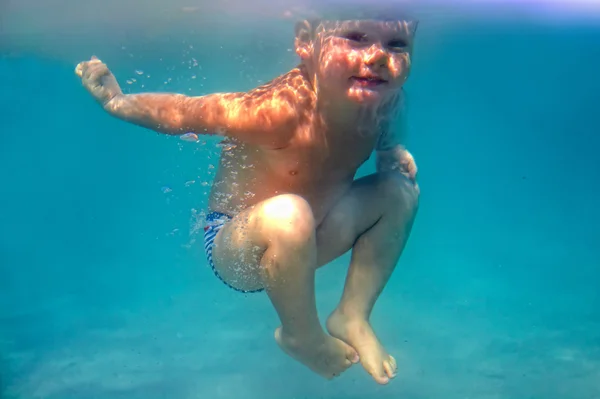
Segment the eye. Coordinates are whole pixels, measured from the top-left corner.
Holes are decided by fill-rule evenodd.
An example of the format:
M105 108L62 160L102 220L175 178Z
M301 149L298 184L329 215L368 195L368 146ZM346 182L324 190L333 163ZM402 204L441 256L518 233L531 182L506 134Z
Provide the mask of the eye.
M404 40L400 39L397 39L393 40L388 43L389 47L393 48L397 50L402 50L406 48L407 46L407 42Z
M356 32L350 32L346 34L345 33L344 37L349 40L357 42L360 42L366 39L366 35L364 33Z

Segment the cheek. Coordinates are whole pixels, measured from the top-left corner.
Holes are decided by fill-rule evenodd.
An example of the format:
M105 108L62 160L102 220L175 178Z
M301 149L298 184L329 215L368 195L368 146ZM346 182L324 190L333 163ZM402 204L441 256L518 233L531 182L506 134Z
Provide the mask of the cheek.
M396 57L390 58L388 65L389 70L395 78L406 78L410 70L410 54L403 54Z
M351 69L355 70L360 69L361 66L364 58L362 54L357 51L352 51L347 54L347 58L348 68Z
M323 77L334 78L332 77L343 78L356 71L359 66L361 61L360 56L357 52L349 51L342 51L338 48L336 52L335 48L333 51L323 52L319 58L319 69Z

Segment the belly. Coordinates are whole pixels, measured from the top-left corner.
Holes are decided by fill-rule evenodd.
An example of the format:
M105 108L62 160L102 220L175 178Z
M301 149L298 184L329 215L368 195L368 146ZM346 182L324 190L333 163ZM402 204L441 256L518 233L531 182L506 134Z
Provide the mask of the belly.
M275 173L258 169L232 173L226 170L220 170L215 179L211 193L210 205L211 209L230 214L235 214L251 206L279 195L286 194L294 194L302 197L311 205L315 218L318 223L349 189L353 181L354 173L341 175L329 174L325 171L320 171L311 179L311 175L300 173L288 176L282 176L280 171Z
M249 179L244 183L234 183L224 175L216 178L211 193L210 205L211 209L230 214L235 214L251 206L279 195L286 194L294 194L302 197L311 205L315 218L319 220L326 215L329 210L344 194L352 184L352 178L334 179L329 182L323 180L306 182L302 182L297 179L282 179L277 176L271 176L263 174L249 176Z
M309 202L317 221L321 220L331 208L349 189L358 168L369 158L370 152L365 151L364 147L359 150L343 149L325 154L315 151L300 150L263 152L242 147L237 151L223 155L213 186L210 203L211 209L234 215L244 209L278 195L287 194L299 195Z

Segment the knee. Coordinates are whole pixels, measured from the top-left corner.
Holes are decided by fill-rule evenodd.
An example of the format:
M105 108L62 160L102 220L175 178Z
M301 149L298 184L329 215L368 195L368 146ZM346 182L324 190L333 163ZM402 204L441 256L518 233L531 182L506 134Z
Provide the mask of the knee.
M379 184L379 193L384 197L389 209L399 211L404 215L409 214L413 215L417 213L419 202L419 191L413 182L401 174L394 172L382 174Z
M280 195L269 200L263 205L261 215L264 230L269 236L271 240L275 239L282 240L289 243L295 242L300 243L308 241L314 236L316 227L313 214L310 206L306 200L299 196L291 194Z

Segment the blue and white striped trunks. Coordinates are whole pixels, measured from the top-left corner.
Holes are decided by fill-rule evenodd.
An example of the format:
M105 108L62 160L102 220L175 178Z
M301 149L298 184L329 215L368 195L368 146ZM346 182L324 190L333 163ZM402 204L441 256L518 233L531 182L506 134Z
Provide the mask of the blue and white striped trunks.
M236 291L244 293L255 293L264 291L264 289L252 290L249 291L236 288L227 283L218 273L214 265L212 253L215 237L223 226L233 218L226 214L220 212L210 211L206 217L206 225L204 228L204 247L208 262L214 274L226 285Z

